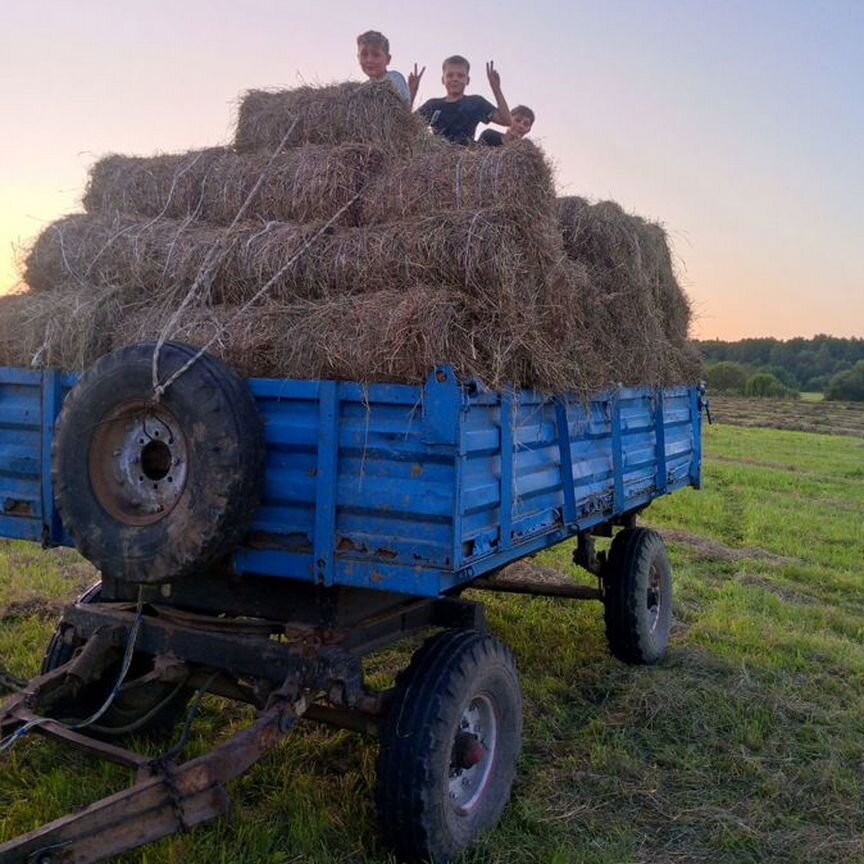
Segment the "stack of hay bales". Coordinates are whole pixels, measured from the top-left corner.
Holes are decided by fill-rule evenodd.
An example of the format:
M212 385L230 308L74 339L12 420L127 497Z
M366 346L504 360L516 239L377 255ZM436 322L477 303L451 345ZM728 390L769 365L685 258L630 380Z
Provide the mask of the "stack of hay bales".
M160 336L182 302L184 309L167 336L211 349L247 375L332 378L365 381L421 382L435 364L450 363L462 377L476 376L493 388L507 384L584 392L617 383L669 383L691 380L698 373L687 347L689 306L675 279L663 230L623 213L616 205L587 205L579 199L555 199L551 172L540 150L527 142L500 148L459 149L429 136L387 83L248 92L241 103L234 146L148 158L109 156L93 166L82 212L59 219L36 239L25 262L26 293L0 301L0 364L82 368L113 347Z

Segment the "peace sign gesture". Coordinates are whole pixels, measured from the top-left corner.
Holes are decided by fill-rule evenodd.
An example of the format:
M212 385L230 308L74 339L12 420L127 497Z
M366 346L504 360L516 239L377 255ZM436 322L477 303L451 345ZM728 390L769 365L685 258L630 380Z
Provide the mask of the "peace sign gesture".
M494 67L494 61L488 61L486 64L486 71L490 86L494 93L496 93L500 90L501 84L500 74Z
M418 66L415 62L413 71L408 74L408 84L410 99L412 106L419 88L419 85L426 68L424 65L418 72Z

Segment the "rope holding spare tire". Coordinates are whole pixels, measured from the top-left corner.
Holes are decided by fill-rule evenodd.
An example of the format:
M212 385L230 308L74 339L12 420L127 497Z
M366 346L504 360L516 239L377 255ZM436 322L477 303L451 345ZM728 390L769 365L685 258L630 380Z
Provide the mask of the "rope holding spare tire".
M337 220L361 197L359 191L342 207L314 234L308 238L271 279L266 282L244 305L222 325L218 325L217 332L190 360L161 383L158 382L158 363L160 351L165 339L178 319L180 313L191 299L199 284L196 280L177 312L168 323L159 338L154 349L152 366L154 399L158 402L170 386L191 368L230 327L236 320L270 291L270 290L299 259L319 238L328 233Z
M57 425L53 449L53 474L58 512L78 550L108 577L135 583L158 583L205 572L232 552L249 529L263 490L266 450L261 419L247 382L219 359L182 343L165 342L161 359L172 385L157 402L153 400L151 366L155 345L151 342L124 347L104 356L86 372L66 397Z

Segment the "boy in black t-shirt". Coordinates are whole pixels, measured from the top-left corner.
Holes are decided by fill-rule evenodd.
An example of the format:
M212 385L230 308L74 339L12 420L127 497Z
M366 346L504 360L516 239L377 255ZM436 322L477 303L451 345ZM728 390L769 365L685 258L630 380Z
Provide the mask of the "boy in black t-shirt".
M478 139L479 143L489 146L502 146L522 139L531 131L535 118L534 112L528 107L524 105L518 105L511 110L511 124L504 134L496 130L488 129L483 132Z
M477 95L465 95L465 89L469 82L470 65L467 59L457 54L446 59L442 65L442 81L446 90L446 97L428 100L417 111L427 120L435 133L443 136L452 143L463 145L472 144L478 123L493 123L509 127L511 120L511 115L501 88L499 73L494 68L494 62L488 62L486 66L487 76L498 106Z

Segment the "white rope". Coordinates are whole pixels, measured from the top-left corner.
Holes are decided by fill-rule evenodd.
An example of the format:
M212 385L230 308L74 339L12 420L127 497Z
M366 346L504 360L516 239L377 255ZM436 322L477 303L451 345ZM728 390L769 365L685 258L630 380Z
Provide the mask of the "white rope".
M84 720L72 723L49 717L37 717L23 725L5 739L0 740L0 754L10 750L18 741L29 733L32 729L47 723L55 723L66 729L74 731L83 729L96 723L109 709L119 694L122 685L130 669L134 654L134 649L143 618L143 588L139 588L139 594L137 604L137 614L129 634L118 677L106 699L96 711Z
M182 302L166 324L159 336L153 353L151 369L152 381L157 400L163 391L158 382L158 365L161 349L173 331L188 306L195 298L202 286L209 288L215 274L224 259L224 247L232 230L243 217L269 174L276 160L284 150L298 121L296 117L272 155L229 226L208 252L197 276Z
M222 325L218 326L218 331L198 352L161 384L154 383L154 393L157 400L165 393L170 386L195 364L232 324L269 291L309 248L323 235L328 232L331 226L352 206L361 195L359 191L313 235L305 241L302 245L276 273L229 319Z

